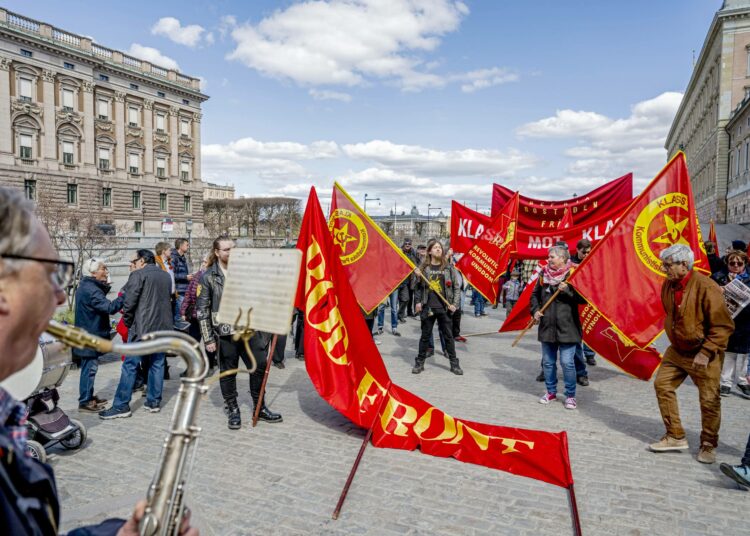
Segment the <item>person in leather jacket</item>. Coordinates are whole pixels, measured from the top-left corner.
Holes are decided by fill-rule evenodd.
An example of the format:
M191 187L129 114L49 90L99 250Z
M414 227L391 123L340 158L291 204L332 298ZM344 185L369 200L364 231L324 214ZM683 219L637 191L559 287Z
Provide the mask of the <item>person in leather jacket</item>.
M220 373L237 369L240 358L248 369L252 365L243 341L232 341L234 330L229 324L219 323L217 319L231 251L234 247L234 241L226 237L220 237L213 241L213 248L209 256L206 271L203 275L197 293L196 312L202 336L207 352L218 351ZM257 368L250 376L250 390L254 406L258 404L266 363L266 356L271 338L270 334L256 331L248 343L257 363ZM228 418L228 428L235 430L241 428L241 416L237 398L236 374L230 374L220 378L220 386ZM258 419L270 423L282 422L282 416L269 410L263 401Z

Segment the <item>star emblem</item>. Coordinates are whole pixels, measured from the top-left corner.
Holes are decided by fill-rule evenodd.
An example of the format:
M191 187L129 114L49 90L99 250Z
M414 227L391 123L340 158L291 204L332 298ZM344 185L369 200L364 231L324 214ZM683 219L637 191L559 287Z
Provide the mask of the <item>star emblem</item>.
M350 222L346 222L341 228L335 229L333 235L335 245L340 245L342 251L345 251L346 245L350 242L355 240L355 237L351 236L348 231L349 223Z
M689 242L683 237L683 232L689 221L688 217L680 221L676 222L669 216L665 214L664 219L667 230L661 235L652 241L656 243L666 244L669 246L676 244L682 244L689 245Z

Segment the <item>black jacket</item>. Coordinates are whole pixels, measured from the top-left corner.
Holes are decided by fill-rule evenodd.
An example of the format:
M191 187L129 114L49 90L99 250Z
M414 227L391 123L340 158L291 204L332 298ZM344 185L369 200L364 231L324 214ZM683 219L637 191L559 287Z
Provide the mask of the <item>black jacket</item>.
M186 258L173 249L171 257L173 270L174 271L175 287L177 294L182 296L186 291L189 284L188 275L190 271Z
M124 302L124 294L111 301L106 298L111 288L107 283L96 280L94 277L87 276L82 278L75 295L75 326L83 329L92 334L110 340L111 327L110 316L121 310ZM90 349L73 349L73 353L80 357L96 357L100 353Z
M462 281L457 271L453 266L448 264L443 271L445 281L441 290L442 294L448 303L450 303L458 309L460 305L461 291L460 286ZM427 283L423 277L419 277L415 292L415 303L422 303L422 311L419 316L426 319L428 315L427 306L430 289Z
M734 319L734 331L728 341L726 351L736 353L750 353L750 306L746 306ZM728 271L725 269L719 272L714 273L711 277L722 287L729 283ZM746 286L750 287L750 278L741 276L742 281Z
M539 324L538 335L538 340L542 342L568 344L582 342L582 331L578 309L578 305L587 303L570 285L566 290L560 293L544 312ZM546 284L540 284L538 279L530 300L532 317L547 302L557 289Z
M132 272L125 287L125 300L123 308L123 321L128 328L130 341L137 341L144 335L150 332L162 330L172 330L174 326L171 298L172 281L170 275L154 264L148 264L142 269Z

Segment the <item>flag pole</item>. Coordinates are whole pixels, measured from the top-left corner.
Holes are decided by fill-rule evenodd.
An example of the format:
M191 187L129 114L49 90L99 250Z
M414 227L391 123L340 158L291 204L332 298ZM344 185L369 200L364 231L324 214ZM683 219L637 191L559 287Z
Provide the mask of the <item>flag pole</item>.
M452 304L447 301L445 297L441 293L436 291L435 293L444 303L448 307L452 305ZM422 272L419 268L414 269L416 270L421 278L427 283L428 287L430 287L430 282Z
M254 412L252 423L252 427L256 426L259 416L260 411L263 405L263 401L265 392L265 389L269 375L273 356L277 342L278 335L274 334L271 342L267 359L266 368L258 400Z
M388 395L383 396L372 424L367 431L354 463L351 469L332 516L332 520L337 520L347 495L352 482L357 471L365 450L368 445L379 414L385 401L388 397Z
M575 536L582 536L581 526L578 508L575 493L574 486L575 485L571 483L567 488L568 491L569 503L571 511L574 533Z
M499 331L495 330L494 331L482 332L466 334L462 334L461 336L463 337L467 337L482 336L496 334L500 333Z
M536 321L532 318L532 319L523 331L521 331L512 344L512 348L516 346L527 332L532 328ZM541 308L538 312L543 313L548 307L555 299L561 291L558 285L558 288L555 292L549 299Z

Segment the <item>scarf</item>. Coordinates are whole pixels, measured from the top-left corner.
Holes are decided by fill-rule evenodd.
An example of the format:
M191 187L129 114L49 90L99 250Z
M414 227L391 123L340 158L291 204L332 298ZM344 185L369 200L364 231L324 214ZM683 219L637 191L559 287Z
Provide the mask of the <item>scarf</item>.
M544 266L542 271L544 284L554 287L558 286L565 278L573 266L574 265L569 259L561 269L554 269L548 264Z

